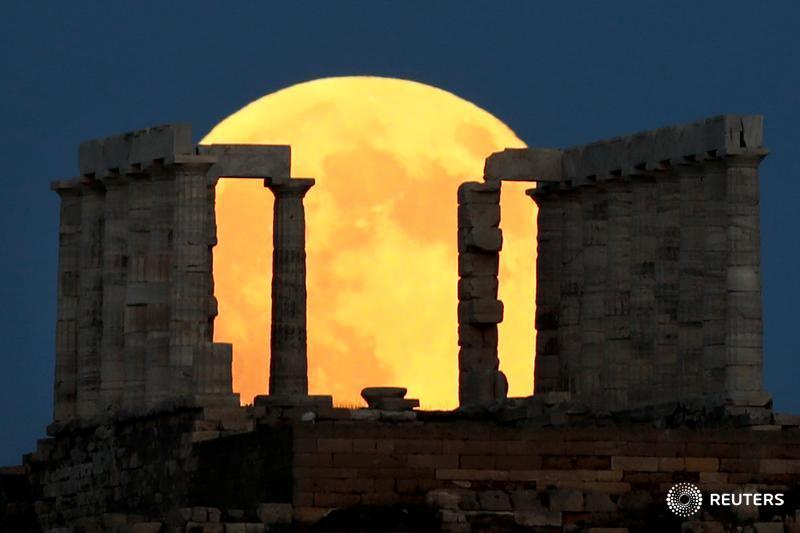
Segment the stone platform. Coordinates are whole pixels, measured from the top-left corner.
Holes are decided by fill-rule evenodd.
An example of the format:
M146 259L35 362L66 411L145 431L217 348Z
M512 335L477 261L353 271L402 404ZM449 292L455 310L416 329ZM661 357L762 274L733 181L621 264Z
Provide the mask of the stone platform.
M714 428L661 427L654 422L617 426L608 421L582 427L556 427L540 422L502 422L495 417L438 412L385 413L369 409L317 409L313 421L303 422L274 416L260 408L184 408L178 410L60 434L40 441L37 451L26 457L24 467L2 471L5 531L25 527L47 531L263 531L291 525L295 530L340 531L375 524L380 531L574 531L613 527L622 530L725 531L750 524L758 531L798 531L797 514L800 504L800 431L791 419L774 414L768 426ZM706 507L686 521L671 514L664 501L668 488L680 481L694 483L703 491L757 491L785 493L784 507Z

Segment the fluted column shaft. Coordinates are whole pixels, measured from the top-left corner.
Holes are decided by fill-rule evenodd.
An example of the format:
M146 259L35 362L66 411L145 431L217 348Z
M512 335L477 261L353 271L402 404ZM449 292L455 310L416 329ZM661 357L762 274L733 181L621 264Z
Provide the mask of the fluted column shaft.
M56 353L54 391L54 421L63 422L77 417L77 403L78 339L77 333L79 319L78 308L81 267L80 261L82 213L82 197L79 187L73 184L65 185L58 184L53 188L58 192L61 201L60 212L58 272L58 298L56 336Z
M265 185L275 194L273 231L272 321L271 325L269 394L273 396L304 396L308 394L307 355L307 306L304 196L314 183L314 179L288 179L277 181L267 181Z

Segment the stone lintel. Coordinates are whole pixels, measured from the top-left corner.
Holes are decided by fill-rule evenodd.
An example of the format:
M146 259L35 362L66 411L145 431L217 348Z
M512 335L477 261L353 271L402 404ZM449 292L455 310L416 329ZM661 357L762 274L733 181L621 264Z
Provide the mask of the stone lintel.
M484 179L488 181L504 180L509 181L529 181L560 182L562 178L562 151L557 149L541 148L510 148L499 152L495 152L486 159L484 171Z
M197 150L198 155L214 156L217 162L209 171L218 177L251 178L272 178L281 179L290 177L291 161L291 147L287 145L257 145L235 144L214 144L210 145L198 145Z
M194 153L195 149L192 140L191 124L186 123L163 125L84 142L79 145L79 173L85 176L100 176L114 170L124 173L151 165L155 161L163 161L165 165L173 163L178 155Z
M560 181L562 187L580 186L625 176L649 174L712 160L750 156L757 162L769 153L763 145L763 115L721 115L691 123L641 132L559 150L536 148L508 149L491 155L486 159L485 180L539 181L543 191L553 190Z

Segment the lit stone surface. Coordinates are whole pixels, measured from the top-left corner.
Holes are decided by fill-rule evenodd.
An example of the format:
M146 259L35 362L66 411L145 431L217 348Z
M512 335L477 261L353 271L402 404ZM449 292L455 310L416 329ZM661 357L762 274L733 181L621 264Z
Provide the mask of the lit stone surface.
M575 404L598 411L631 409L705 395L762 408L762 340L758 166L763 157L761 116L724 115L681 126L670 127L566 149L509 149L487 157L484 181L463 183L458 192L459 399L462 406L485 406L506 400L507 380L499 369L496 326L504 319L497 281L503 238L499 200L502 180L537 182L529 192L538 205L536 392L568 395ZM215 185L221 175L264 180L275 196L270 364L269 406L330 405L330 396L308 397L304 196L314 180L291 178L289 146L227 145L192 146L188 125L168 125L83 143L79 151L80 178L53 183L62 200L59 257L59 289L54 419L58 422L107 416L121 410L136 412L174 403L235 404L229 380L233 346L213 342L213 323L218 311L213 289L212 250L216 244Z
M768 151L762 147L762 116L723 115L685 125L664 128L560 150L535 148L507 150L490 155L486 164L486 182L529 180L539 184L528 192L538 204L536 393L569 392L574 403L597 411L629 409L701 396L726 398L734 404L753 405L762 401L748 393L762 393L762 336L758 193L758 165ZM467 222L499 222L494 206L477 203L464 211ZM462 278L481 270L478 259L466 258L460 262ZM461 325L471 315L460 312ZM460 235L459 251L467 239Z

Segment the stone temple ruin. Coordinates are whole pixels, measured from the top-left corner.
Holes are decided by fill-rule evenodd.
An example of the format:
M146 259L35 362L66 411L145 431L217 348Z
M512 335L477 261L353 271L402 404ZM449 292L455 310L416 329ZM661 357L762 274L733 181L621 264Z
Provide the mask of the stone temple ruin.
M538 393L562 392L591 409L617 410L705 396L723 397L744 405L764 405L766 398L762 389L762 339L758 165L768 152L762 145L762 118L757 116L722 116L688 125L657 130L565 150L509 149L487 158L484 182L464 183L459 194L459 310L461 403L481 403L504 397L503 378L497 376L497 323L502 320L502 305L497 299L497 272L501 245L499 194L502 180L535 182L537 187L526 191L538 205L538 237L535 389Z
M284 530L511 531L654 530L723 531L750 524L757 531L800 531L800 418L775 412L762 384L762 337L758 167L764 156L761 116L724 116L566 149L510 149L488 156L483 179L458 188L458 328L459 408L451 412L420 411L401 389L374 387L364 391L367 409L334 408L331 397L308 395L306 344L305 223L303 199L315 180L291 177L289 146L225 145L194 146L187 125L162 126L80 145L78 178L52 183L61 200L54 421L22 466L0 469L0 526L12 531L167 531L240 532ZM275 194L269 393L242 407L231 387L232 345L212 341L216 304L211 264L216 237L214 187L222 176L259 179ZM506 378L499 369L497 324L503 319L497 279L502 242L500 199L502 181L534 182L528 193L538 206L535 395L508 399ZM786 494L781 507L707 507L689 518L673 515L663 501L667 491L676 482L692 482L704 491L741 491L743 487Z

